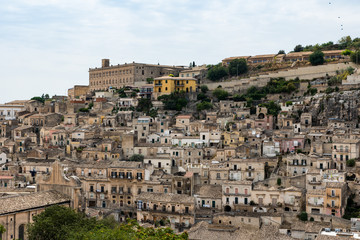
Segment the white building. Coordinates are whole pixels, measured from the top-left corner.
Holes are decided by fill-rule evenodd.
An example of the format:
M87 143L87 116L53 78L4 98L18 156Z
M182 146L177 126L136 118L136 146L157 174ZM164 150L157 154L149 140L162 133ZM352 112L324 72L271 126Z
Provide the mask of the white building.
M0 120L12 120L16 119L16 113L19 112L23 111L25 110L25 106L23 105L3 104L1 105L0 106Z

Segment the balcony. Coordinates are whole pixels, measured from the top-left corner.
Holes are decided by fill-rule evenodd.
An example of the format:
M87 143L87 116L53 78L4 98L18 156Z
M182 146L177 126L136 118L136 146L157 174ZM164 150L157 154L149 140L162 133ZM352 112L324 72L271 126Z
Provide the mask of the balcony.
M253 168L248 168L246 169L245 170L245 171L250 172L252 172L256 170Z
M308 181L309 184L314 185L321 185L322 182L320 181L316 181L310 180L312 181Z
M161 209L157 209L153 210L155 209L145 208L147 209L142 208L141 210L143 211L147 211L153 213L158 213L168 215L192 215L195 213L188 211L189 212L181 211L166 211L165 209L165 211Z
M248 193L249 194L241 193L227 193L225 192L223 193L224 195L233 196L248 197L252 196Z
M253 176L250 176L246 177L246 181L247 180L251 181L255 179L254 178Z
M158 82L160 83L155 83L155 86L160 86L161 88L162 84L163 83Z
M327 207L330 208L339 208L339 206L333 205L333 206L329 204L327 204Z
M308 201L307 205L309 206L318 207L322 207L325 205L322 203L309 203Z
M327 197L330 198L338 198L341 196L339 194L331 195L332 194L327 194Z
M334 150L338 153L348 153L351 152L347 149L336 149Z

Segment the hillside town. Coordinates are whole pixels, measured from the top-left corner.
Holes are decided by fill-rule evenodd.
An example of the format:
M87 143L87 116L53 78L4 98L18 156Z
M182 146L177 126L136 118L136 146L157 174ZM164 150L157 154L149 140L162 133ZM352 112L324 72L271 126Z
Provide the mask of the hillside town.
M310 64L312 51L224 58L219 65L196 65L194 61L188 66L130 63L111 65L110 59L101 59L101 66L89 68L89 85L75 85L69 89L67 96L50 96L46 94L28 100L20 99L0 104L0 223L6 230L0 239L26 239L26 226L47 207L54 205L67 206L88 216L102 219L111 216L119 223L134 218L140 225L158 227L168 226L178 233L187 232L190 239L339 239L360 239L360 112L360 78L359 65L351 60L345 49L323 51L323 64ZM210 76L216 68L228 69L229 74L213 81ZM246 70L242 71L239 64L245 64Z

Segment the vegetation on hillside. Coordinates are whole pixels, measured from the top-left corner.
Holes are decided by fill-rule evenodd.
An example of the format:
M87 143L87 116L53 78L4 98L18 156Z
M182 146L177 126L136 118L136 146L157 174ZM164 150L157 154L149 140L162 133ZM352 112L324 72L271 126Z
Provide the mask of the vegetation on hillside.
M212 65L208 66L208 69L207 78L212 81L218 81L223 78L227 76L228 76L228 72L227 68L223 67L220 62L219 64L215 65Z
M310 51L314 51L318 50L322 51L335 50L339 50L356 48L360 47L360 38L356 38L352 39L351 38L350 36L344 36L336 43L330 41L326 43L311 45L307 45L304 47L300 44L296 45L294 49L294 52Z
M170 228L157 228L159 229L141 227L135 220L129 220L125 223L119 224L112 218L106 218L102 220L97 220L94 218L88 218L82 213L76 212L70 208L58 206L51 206L38 215L34 216L34 222L27 226L28 240L46 240L50 239L55 240L67 240L69 239L86 240L90 239L95 240L111 240L115 239L124 240L140 239L153 240L157 239L180 240L188 239L187 233L183 233L178 235L173 232Z
M322 51L318 50L315 51L311 54L309 58L310 62L313 66L321 65L324 64L325 60L324 59L324 53Z
M164 104L164 109L167 110L173 110L180 111L188 104L188 100L185 95L185 92L181 91L183 92L175 92L168 95L163 95L158 97L158 100L163 102Z
M47 100L51 98L50 97L49 94L42 94L41 98L40 96L35 96L31 98L31 100L35 100L43 103Z

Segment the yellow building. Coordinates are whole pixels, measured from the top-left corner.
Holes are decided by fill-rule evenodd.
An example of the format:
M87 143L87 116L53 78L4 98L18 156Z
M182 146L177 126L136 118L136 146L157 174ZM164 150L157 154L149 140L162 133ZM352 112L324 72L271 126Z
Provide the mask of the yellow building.
M158 96L170 94L177 91L179 92L182 91L189 93L197 92L197 79L189 77L177 77L165 76L163 77L155 78L154 81L154 96L156 97Z

